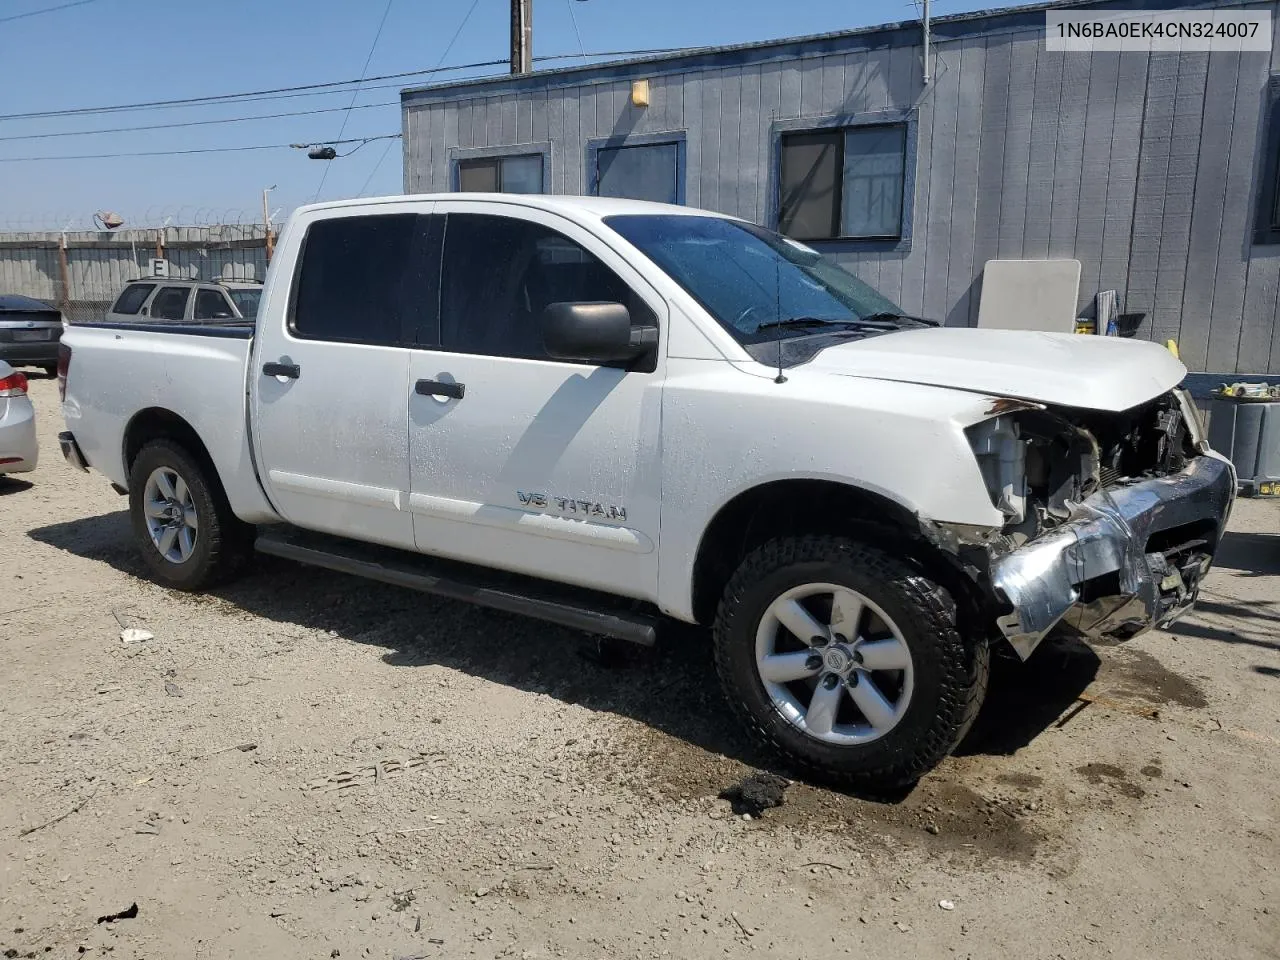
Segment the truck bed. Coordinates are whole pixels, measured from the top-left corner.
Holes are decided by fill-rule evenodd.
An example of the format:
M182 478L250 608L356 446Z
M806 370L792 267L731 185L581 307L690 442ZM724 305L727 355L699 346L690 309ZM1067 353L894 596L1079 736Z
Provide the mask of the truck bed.
M250 450L246 405L247 373L254 332L253 322L215 323L174 323L101 321L71 324L62 340L71 351L63 415L89 463L121 488L130 486L126 461L130 426L144 418L174 418L189 426L203 444L215 466L235 514L253 523L276 519L258 483Z

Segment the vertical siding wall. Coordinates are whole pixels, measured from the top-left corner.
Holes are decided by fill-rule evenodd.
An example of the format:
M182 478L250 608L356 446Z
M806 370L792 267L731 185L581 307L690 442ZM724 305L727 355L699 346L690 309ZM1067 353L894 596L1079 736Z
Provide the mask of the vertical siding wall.
M30 296L63 307L69 321L98 319L128 281L146 274L155 251L159 230L140 230L115 233L71 232L66 235L67 289L62 282L59 252L60 233L0 233L0 293ZM266 269L264 228L230 225L166 229L164 253L170 264L170 276L205 279L262 279Z
M550 74L540 86L502 81L405 98L405 190L412 193L451 190L450 149L551 143L551 193L587 192L586 143L591 139L680 131L687 135L686 203L764 222L770 215L776 156L773 122L913 110L918 130L910 243L897 245L819 244L910 312L961 325L976 323L983 264L993 258L1076 257L1082 264L1080 309L1088 312L1098 290L1116 289L1124 311L1148 314L1139 335L1160 341L1176 339L1188 368L1223 373L1280 373L1280 332L1276 324L1280 247L1251 245L1262 158L1268 76L1280 68L1280 53L1055 53L1044 50L1043 21L996 17L985 35L973 20L939 24L930 86L923 86L918 31L900 30L848 35L848 52L834 52L831 39L783 58L769 48L725 53L720 64L681 68L679 60L634 67L632 75L650 79L651 106L643 110L630 105L630 79L610 79L603 71ZM1269 0L1244 7L1270 11L1280 32L1277 3Z

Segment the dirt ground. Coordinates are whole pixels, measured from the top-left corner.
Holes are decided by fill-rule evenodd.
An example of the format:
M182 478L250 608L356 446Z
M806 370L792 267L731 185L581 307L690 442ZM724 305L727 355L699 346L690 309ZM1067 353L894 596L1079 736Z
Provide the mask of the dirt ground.
M1070 958L1280 957L1280 503L1242 500L1198 613L1174 629L1115 647L1052 646L1024 665L1001 663L977 730L957 755L905 796L862 799L794 783L779 807L746 821L717 794L767 762L729 724L704 643L691 634L654 653L599 661L576 633L265 558L249 578L206 597L170 593L141 578L123 503L99 475L81 475L60 460L55 383L33 378L44 460L26 480L0 480L0 694L0 954L5 957L292 958L859 956ZM121 626L146 628L155 639L124 645ZM137 903L136 917L97 923Z

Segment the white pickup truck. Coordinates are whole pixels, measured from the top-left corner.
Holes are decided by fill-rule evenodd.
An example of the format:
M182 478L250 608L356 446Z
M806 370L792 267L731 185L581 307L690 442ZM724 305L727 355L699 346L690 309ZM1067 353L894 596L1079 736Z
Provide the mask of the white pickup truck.
M240 571L254 550L527 614L597 634L651 643L662 617L711 626L719 676L744 725L807 774L858 786L908 783L934 767L962 738L986 691L990 643L1009 643L1024 659L1051 632L1125 640L1188 609L1220 539L1235 485L1231 464L1209 450L1191 400L1176 389L1186 370L1168 351L1143 341L950 328L903 316L895 305L812 249L735 218L685 208L611 199L464 194L326 203L298 209L282 233L255 321L206 325L104 322L72 325L61 342L65 456L102 472L129 500L136 541L159 582L193 591Z

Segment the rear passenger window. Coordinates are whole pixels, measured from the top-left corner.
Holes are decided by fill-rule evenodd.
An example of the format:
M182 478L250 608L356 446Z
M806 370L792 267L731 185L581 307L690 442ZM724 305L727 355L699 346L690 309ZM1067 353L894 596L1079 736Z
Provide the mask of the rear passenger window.
M394 214L329 219L312 224L305 237L291 325L296 336L309 339L389 345L405 344L419 308L424 307L428 282L427 258L420 254L414 242L420 217L415 214Z
M122 292L111 309L113 313L132 315L137 314L156 284L145 284L131 284Z
M187 302L191 291L191 287L162 287L151 303L150 316L154 319L158 319L180 321L184 319Z
M197 291L194 309L194 320L228 319L234 317L234 312L229 302L220 290L212 289L201 289Z
M612 270L572 240L540 224L499 216L476 214L449 214L446 222L442 272L441 339L444 351L530 359L548 359L541 337L541 314L547 305L558 302L621 302L630 309L633 323L654 323L653 313Z

